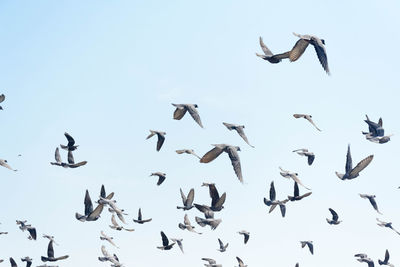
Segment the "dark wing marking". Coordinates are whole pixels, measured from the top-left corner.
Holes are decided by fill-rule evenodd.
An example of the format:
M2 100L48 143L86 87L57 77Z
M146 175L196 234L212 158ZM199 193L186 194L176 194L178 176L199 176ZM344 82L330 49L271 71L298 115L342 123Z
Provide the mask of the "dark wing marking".
M167 237L164 233L165 232L161 231L161 234L163 246L168 246L169 242L168 238Z
M330 213L331 211L333 221L337 221L339 217L338 216L338 215L333 209L329 208Z
M74 145L75 144L75 140L73 139L71 135L69 135L66 131L64 134L68 141L68 147L70 147Z
M61 159L59 151L59 150L58 146L55 151L55 159L57 163L61 163Z
M52 246L53 241L50 241L48 247L47 254L49 258L54 258L54 253L53 244Z
M214 208L218 210L222 209L222 207L225 201L226 197L226 193L223 193L222 195L215 204L216 205L213 205Z
M270 200L273 201L276 199L276 192L274 186L274 182L271 182L270 187L270 193L269 191L270 195Z
M294 187L294 197L298 197L299 195L299 188L297 182L295 182Z
M86 190L84 202L85 208L85 215L88 216L93 212L93 206L88 190Z

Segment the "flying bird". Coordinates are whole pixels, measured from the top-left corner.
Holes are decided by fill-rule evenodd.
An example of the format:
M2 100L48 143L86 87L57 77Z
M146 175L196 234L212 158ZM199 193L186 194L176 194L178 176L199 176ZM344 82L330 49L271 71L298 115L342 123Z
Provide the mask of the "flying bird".
M161 148L165 140L165 138L166 132L165 132L150 130L150 134L148 135L146 139L148 139L155 135L157 135L158 140L157 143L156 150L159 151L160 151Z
M209 188L209 194L212 200L210 209L213 211L220 211L224 208L223 204L224 204L226 199L226 195L225 191L220 197L219 194L219 193L214 183L203 183L202 186L208 186Z
M175 244L175 242L171 243L170 243L168 238L167 237L164 233L163 231L159 232L161 233L162 241L162 246L156 248L163 250L168 250L172 249L172 248Z
M198 224L202 227L206 227L204 226L209 225L212 230L215 230L222 221L221 219L214 219L212 218L204 219L196 216L195 219Z
M309 149L299 149L292 151L295 152L299 155L304 156L308 157L307 158L308 165L310 165L311 166L314 161L315 157L314 153L309 151L307 150Z
M87 164L87 161L83 161L78 163L75 163L72 151L68 151L68 163L66 163L62 162L61 157L59 152L59 148L57 147L55 151L55 158L56 162L50 162L52 166L53 165L60 166L66 168L76 168Z
M3 159L0 159L0 166L2 166L8 169L15 171L17 171L17 170L12 168L8 163L8 161Z
M67 259L70 256L66 255L58 257L56 257L54 256L53 241L49 241L47 253L47 257L43 256L41 256L41 260L44 262L50 261L51 262L55 262L55 261Z
M368 199L373 208L380 214L382 214L379 210L377 204L375 200L376 196L374 195L363 194L359 194L361 198Z
M72 151L76 150L78 147L78 145L75 145L75 141L71 135L69 135L66 131L64 134L68 142L68 143L69 144L65 145L60 144L60 147L65 150Z
M332 220L331 220L327 218L326 219L329 224L333 225L337 225L341 223L342 222L338 220L339 216L338 215L333 209L329 208L329 210L332 215Z
M303 118L307 120L319 131L321 131L315 124L312 119L312 115L302 114L293 114L293 115L296 119L301 118Z
M285 217L286 209L285 203L286 204L288 200L288 199L281 201L276 200L276 193L274 185L274 184L273 180L270 185L270 189L269 194L270 199L264 198L264 204L271 207L270 208L269 213L270 213L279 205L281 212L282 217Z
M264 55L256 53L257 56L273 64L275 64L281 62L282 59L287 58L287 54L286 53L280 54L276 54L274 55L271 51L264 43L262 37L259 37L259 39L260 45L264 53Z
M313 192L308 192L302 195L299 194L299 189L298 184L295 180L294 185L294 196L288 196L288 199L291 201L298 201L302 199L311 195L312 193Z
M310 252L313 256L314 250L313 241L300 241L302 249L303 248L306 246L308 246Z
M107 241L114 246L118 248L118 247L113 241L113 237L111 237L105 234L104 231L101 231L100 241L101 240L105 240Z
M208 163L212 161L222 154L222 152L226 152L229 156L230 159L234 170L236 175L240 182L243 182L242 172L241 169L240 159L238 154L237 151L240 151L240 147L236 146L233 146L225 144L213 144L214 148L209 151L201 158L200 162L203 163Z
M5 99L5 95L3 94L1 94L0 97L0 103L2 103ZM3 110L2 106L0 106L0 110Z
M359 173L367 167L371 162L374 156L375 155L370 155L362 160L353 168L352 161L352 159L350 149L350 145L348 145L347 155L346 157L345 174L340 174L342 173L335 172L339 179L344 180L348 180L353 179L359 176Z
M178 225L179 228L183 230L187 229L188 231L193 232L199 234L203 234L201 233L200 233L194 230L195 227L191 225L190 221L187 214L185 214L184 219L184 224L180 223Z
M203 213L206 219L213 219L214 217L214 212L211 208L211 207L204 205L197 204L195 203L194 205L199 211Z
M193 149L183 149L179 150L176 150L176 153L179 154L184 154L182 153L190 154L195 156L199 159L201 159L194 151Z
M224 243L218 238L219 245L219 249L216 249L221 252L225 252L229 244L230 243L228 243L224 245Z
M298 177L298 173L294 173L283 169L280 167L278 168L282 171L280 172L281 176L282 176L288 179L292 179L298 184L309 190L311 190L311 189L303 185L299 178Z
M364 262L368 264L368 267L374 267L374 263L372 259L371 259L365 254L356 254L355 257L359 257L356 259L360 262Z
M179 247L182 252L183 253L184 253L183 246L183 242L182 244L183 239L181 239L171 238L171 241L176 243L176 245L177 243Z
M30 267L31 266L33 262L32 263L33 259L27 256L23 258L21 258L22 263L23 262L26 262L26 267Z
M15 261L11 256L9 259L11 266L12 267L17 267L17 265Z
M116 220L115 217L114 213L111 218L112 225L109 225L110 228L115 230L119 231L123 230L131 232L135 230L134 229L130 229L124 228L125 227L119 225Z
M381 117L378 122L379 123L374 122L369 119L368 115L366 115L366 120L363 120L367 123L368 127L368 132L361 132L365 135L369 135L373 137L383 137L384 135L383 121Z
M244 230L237 232L242 235L243 235L244 239L244 244L247 244L248 241L250 236L250 232Z
M399 233L396 229L393 228L392 223L393 222L386 222L379 220L381 219L376 218L376 219L378 222L378 224L379 226L388 228L392 230L398 234L400 235L400 231Z
M378 260L379 265L386 265L392 267L394 267L394 265L390 263L389 262L390 254L389 256L389 252L386 248L385 257L383 261L379 259Z
M246 267L248 266L244 264L242 260L238 257L236 257L237 260L239 265L237 266L240 267Z
M119 267L123 266L119 261L118 257L114 254L115 255L111 255L106 249L104 245L102 245L101 249L103 256L104 257L98 257L99 261L103 261L102 262L106 261L110 261L112 264L111 266L115 267Z
M207 267L222 267L222 265L221 264L217 264L215 260L210 258L202 258L203 261L207 261L209 263L207 264L203 264Z
M250 146L254 148L254 146L249 143L248 139L245 134L243 129L246 127L244 125L232 124L224 122L223 123L229 131L235 130L244 141Z
M22 221L20 220L16 220L16 224L19 225L19 229L22 231L28 231L30 235L28 237L29 240L36 240L37 237L36 228L32 227L30 224L26 224L27 222L26 220Z
M189 210L193 208L194 194L194 189L192 188L189 192L187 196L183 193L182 189L180 189L180 192L182 200L183 205L182 207L178 206L177 205L177 209Z
M151 176L158 176L158 180L157 185L158 186L162 184L166 178L166 173L158 172L154 172L156 173L151 173L150 177Z
M152 221L152 218L148 219L142 219L141 207L140 209L139 207L138 215L138 219L134 219L132 220L136 223L142 224Z
M179 120L183 118L187 111L189 112L189 113L198 125L203 128L202 122L201 121L200 116L197 110L198 106L197 104L171 104L176 108L174 112L173 117L175 120Z
M84 205L85 207L84 211L84 215L78 214L80 213L75 213L75 215L76 219L82 222L89 221L95 221L99 218L102 211L103 211L104 205L103 203L98 203L97 207L93 210L93 204L90 197L88 190L86 190L84 201ZM104 198L111 200L113 198L114 194L113 192L106 196L105 188L102 184L100 195L103 199Z

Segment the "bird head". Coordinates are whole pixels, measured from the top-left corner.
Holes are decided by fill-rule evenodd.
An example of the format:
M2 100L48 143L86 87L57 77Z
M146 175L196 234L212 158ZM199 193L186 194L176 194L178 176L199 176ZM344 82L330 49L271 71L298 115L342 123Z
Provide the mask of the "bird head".
M325 40L323 39L321 39L321 41L325 46Z
M196 104L193 105L195 106L193 107L198 108L198 105Z

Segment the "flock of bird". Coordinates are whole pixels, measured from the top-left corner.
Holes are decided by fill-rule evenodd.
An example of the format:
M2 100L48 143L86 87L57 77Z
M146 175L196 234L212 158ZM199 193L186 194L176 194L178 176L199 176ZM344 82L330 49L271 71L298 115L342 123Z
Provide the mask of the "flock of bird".
M175 208L185 212L183 216L183 222L178 224L179 229L188 231L198 235L202 235L191 222L190 217L186 212L195 208L201 215L194 217L194 221L202 228L207 226L214 231L222 222L222 218L216 218L217 214L223 209L226 198L226 192L220 195L215 183L204 183L200 186L208 187L209 195L211 199L210 205L194 203L195 191L193 187L186 195L180 187L182 205ZM125 218L128 214L124 210L117 206L114 192L107 195L103 184L95 208L87 189L84 198L84 210L83 214L76 212L74 217L81 222L93 222L98 220L104 209L111 213L111 222L109 230L132 232L136 230L125 225L129 224ZM298 60L310 44L314 47L320 62L325 71L330 74L324 40L315 36L295 34L299 39L290 51L279 54L274 54L269 50L260 36L260 45L265 55L255 54L270 63L279 63L283 59L287 58L291 61ZM294 191L293 196L288 196L284 199L277 199L274 181L270 182L269 196L264 198L263 202L269 209L269 214L279 205L281 217L285 217L288 203L303 200L312 194L311 189L303 184L297 173L279 167L281 176L293 181ZM210 163L225 152L229 157L234 173L239 181L243 183L244 179L239 155L240 147L227 144L212 144L213 148L201 157L195 153L193 149L182 149L176 150L176 154L188 154L197 158L200 163ZM65 133L68 144L59 146L67 152L68 163L62 161L59 148L55 149L55 162L49 162L53 165L68 168L75 168L85 166L88 161L75 162L73 154L79 148L71 134ZM344 173L336 172L337 177L343 181L357 178L360 174L372 161L375 156L371 155L364 158L354 168L351 155L350 146L348 144ZM385 135L382 119L377 122L372 122L367 115L366 121L369 130L362 133L368 141L380 144L389 143L391 135ZM181 120L187 112L199 126L203 128L199 113L197 104L172 104L175 109L172 119ZM170 238L160 229L161 244L154 248L166 251L174 249L175 245L184 253L183 238ZM104 244L99 247L102 255L97 258L100 262L108 262L112 267L124 266L116 254L109 252ZM55 243L54 236L43 235L43 237L49 239L47 255L40 258L44 262L55 262L68 259L68 255L55 257L53 245ZM248 139L244 131L245 125L222 122L229 131L235 130L242 140L251 147L255 148ZM17 220L16 222L20 229L29 233L28 239L36 241L37 235L36 229L25 220ZM166 132L151 130L146 139L157 136L156 151L160 151L166 139ZM311 166L317 155L305 148L292 151L307 158L307 164ZM331 218L325 218L328 224L338 226L340 222L338 212L331 208L327 208L331 214ZM360 253L355 255L357 261L367 263L369 267L374 267L374 261L365 254ZM100 239L118 249L113 237L102 230L100 234ZM368 199L372 207L380 214L376 200L376 196L367 194L359 194L361 198ZM301 249L307 247L310 253L314 255L314 245L312 240L300 240ZM141 224L150 223L152 218L143 219L142 210L138 209L138 217L132 219L134 223ZM161 186L167 178L167 174L162 172L154 172L149 175L158 177L157 186ZM292 114L295 119L303 118L320 131L309 114ZM204 257L202 259L207 267L221 267L215 259ZM377 218L378 226L388 228L400 235L393 227L391 222L385 222ZM229 243L224 243L219 237L217 250L223 253L228 249ZM236 233L243 236L243 243L247 244L250 239L250 232L243 230ZM389 253L386 249L384 260L377 260L380 265L394 266L389 262ZM21 259L28 267L32 265L32 258L25 257ZM236 259L239 267L247 267L244 262L238 255ZM6 160L0 159L0 165L14 171L8 164ZM8 258L12 267L16 267L18 263L12 258ZM299 186L303 187L308 192L300 194ZM5 100L5 95L0 95L0 103ZM7 232L0 232L0 234L7 234ZM52 266L45 264L38 266ZM295 266L300 267L299 262Z

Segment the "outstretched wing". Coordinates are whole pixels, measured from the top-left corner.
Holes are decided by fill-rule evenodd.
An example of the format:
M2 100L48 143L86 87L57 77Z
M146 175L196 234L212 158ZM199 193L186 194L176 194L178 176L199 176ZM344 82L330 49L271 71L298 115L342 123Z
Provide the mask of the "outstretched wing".
M338 215L333 209L329 208L330 213L331 211L333 221L337 221L339 217L338 216Z
M270 56L274 55L273 54L264 43L262 38L260 35L259 39L260 45L265 55Z
M230 159L231 161L231 163L239 181L243 183L243 179L242 175L240 159L236 149L231 147L228 147L227 151Z
M327 57L326 50L322 43L319 41L313 41L312 44L314 47L317 54L319 60L322 66L327 73L328 74L330 74Z
M309 41L303 39L299 39L296 43L292 49L289 53L289 60L292 62L298 60L305 51L309 44Z
M167 237L164 233L165 232L161 231L161 234L163 246L168 246L169 242L168 238Z
M68 147L73 146L75 144L75 140L73 139L71 135L69 135L66 131L64 134L68 141Z
M200 160L201 163L208 163L212 161L220 155L223 151L223 149L219 147L214 147L214 148L207 152Z
M198 125L203 128L202 122L201 121L200 116L197 110L194 106L190 105L186 107L188 108L187 109L189 113Z
M349 178L358 176L359 173L369 165L372 160L374 156L372 155L370 155L358 163L355 168L351 170L350 174L348 175L351 177Z

